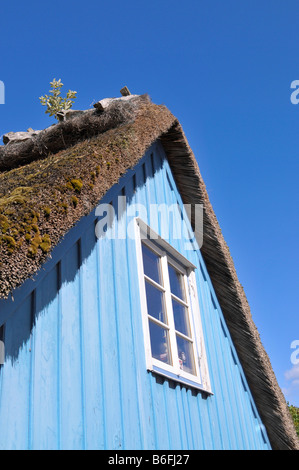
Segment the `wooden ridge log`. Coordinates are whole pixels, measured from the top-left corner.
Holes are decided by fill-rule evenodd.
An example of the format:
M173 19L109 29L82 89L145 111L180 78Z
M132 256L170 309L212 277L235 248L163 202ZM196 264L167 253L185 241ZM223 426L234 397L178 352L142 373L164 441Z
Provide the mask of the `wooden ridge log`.
M71 119L55 124L33 136L28 139L15 142L11 142L4 146L0 147L0 172L7 171L29 163L35 160L46 158L49 154L53 154L70 147L80 141L87 139L111 129L115 128L134 119L142 101L149 101L148 95L141 95L127 100L119 99L111 100L108 107L103 111L96 109L87 110L75 116Z

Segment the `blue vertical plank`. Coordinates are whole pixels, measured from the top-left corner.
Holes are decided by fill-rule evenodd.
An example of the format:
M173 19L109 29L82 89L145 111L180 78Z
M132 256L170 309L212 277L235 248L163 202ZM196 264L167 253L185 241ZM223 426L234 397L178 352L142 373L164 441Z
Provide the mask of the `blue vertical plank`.
M177 406L177 410L178 418L180 423L181 435L181 445L183 449L189 449L188 444L189 446L188 440L187 429L186 418L184 412L184 407L183 403L182 392L183 388L179 385L178 385L175 390L176 394Z
M233 416L232 407L232 401L233 396L231 386L229 391L228 381L228 377L229 371L225 365L224 360L225 351L223 341L220 341L224 339L220 324L217 310L215 309L211 299L210 291L208 289L207 293L208 299L207 299L210 311L212 312L214 334L213 335L216 356L218 360L218 371L222 392L223 406L225 410L226 427L226 431L228 439L229 445L229 449L237 449L237 445L235 431L235 420L236 416L237 415Z
M184 232L183 230L184 226L182 218L179 209L178 200L174 191L173 187L170 182L169 175L170 169L168 163L165 158L163 161L163 170L162 187L164 191L164 198L166 205L170 208L172 208L169 215L169 243L174 247L182 254L186 257L186 253L184 251L184 242L182 239ZM182 210L182 207L179 208Z
M173 450L183 450L183 446L182 441L183 441L181 424L179 417L176 388L179 388L179 385L175 383L168 383L166 380L164 384L165 395L164 400L167 414L168 424L168 428L170 444L170 448Z
M100 322L102 349L102 364L104 381L103 385L105 400L105 445L107 449L113 450L122 449L124 440L123 431L123 424L121 402L121 387L119 373L119 367L118 344L114 285L113 258L112 245L111 240L108 238L110 229L108 229L108 236L102 238L97 241L99 248L98 253L99 257L100 301Z
M81 350L80 309L80 284L78 268L79 266L79 257L78 246L76 242L72 247L64 256L61 263L61 274L62 278L61 297L61 393L61 448L65 450L79 450L84 449L84 431L82 389Z
M223 449L225 440L222 434L226 432L224 426L225 421L221 402L221 398L219 394L219 383L217 375L218 369L217 359L215 356L213 344L213 336L211 312L209 310L209 305L206 298L206 291L205 286L206 282L202 277L200 269L196 269L196 276L201 317L205 339L205 343L210 377L212 390L214 395L208 398L209 406L209 417L211 434L213 441L213 448L218 449Z
M246 422L250 443L250 449L256 450L258 449L256 436L256 432L255 427L253 422L254 420L248 394L245 383L241 380L242 384L241 385L243 388L243 394L242 394L244 411L246 416Z
M207 399L208 398L203 396L205 395L200 393L197 398L196 404L199 417L199 422L200 420L201 425L202 447L198 447L204 450L213 450L213 441L211 433L211 425L209 415L209 403Z
M151 195L150 203L155 204L158 206L162 205L166 203L164 195L163 170L163 160L158 153L157 146L155 146L152 153L151 162L151 167L148 163L148 171L154 169L154 179L151 183L150 193ZM156 222L156 227L157 228L153 227L159 235L168 239L169 237L168 222L163 213L163 209L158 211L158 207L157 208L157 214L155 222Z
M194 450L194 442L192 428L192 422L195 418L193 415L191 420L190 412L189 403L191 395L191 390L185 387L182 387L181 390L182 401L183 403L184 416L186 431L187 440L188 444L188 449Z
M99 282L95 230L95 224L91 224L87 229L83 235L81 240L82 252L82 265L80 269L82 295L81 293L82 305L82 329L84 349L84 388L85 428L86 450L101 450L105 448L105 434L104 411L105 405L104 401L102 375L102 358L100 341L99 294Z
M190 420L191 426L191 430L193 441L193 446L195 450L200 449L204 450L205 448L204 439L204 435L205 431L203 428L201 417L199 411L198 403L200 400L201 393L195 392L194 396L190 390L188 403Z
M54 450L58 448L58 433L57 404L58 400L57 393L57 324L58 320L57 315L58 307L57 288L58 284L57 273L57 268L54 268L43 280L36 289L35 314L33 333L33 337L34 341L32 347L33 362L31 383L32 381L32 402L31 407L32 411L31 422L32 427L31 438L31 449L41 450L45 449Z
M117 197L121 196L120 192L113 201L113 205L115 212L114 226L116 237L112 242L112 258L114 277L115 305L117 331L118 349L119 373L119 378L121 385L121 400L123 419L124 448L129 449L140 448L140 433L139 412L137 402L137 389L135 380L136 374L136 352L133 348L133 340L131 318L131 304L128 269L127 266L126 241L123 237L126 232L126 219L122 202Z
M234 411L234 422L235 430L237 438L237 449L249 449L248 439L245 432L246 426L245 422L242 418L240 397L238 387L234 375L234 364L232 361L231 350L226 332L224 332L223 344L225 351L224 357L223 358L225 362L225 367L229 375L229 379L231 386L231 399Z
M2 372L1 395L0 420L0 448L12 450L29 450L29 401L30 381L31 359L30 345L31 325L31 314L32 304L30 295L24 301L18 309L7 321L5 330L5 348L6 360Z
M170 449L170 443L168 431L168 427L166 410L164 404L165 403L164 399L163 380L161 381L159 377L151 376L151 388L153 407L155 429L156 447L157 450Z
M158 212L155 207L158 201L157 196L156 179L157 175L155 173L156 168L155 165L155 156L156 152L154 148L147 152L147 157L144 163L144 174L146 178L145 181L146 199L151 206L148 210L149 210L149 219L148 223L155 232L159 233L159 229L160 225L159 222L159 216Z
M222 446L223 450L230 450L230 438L228 434L228 428L226 404L224 399L221 373L223 374L218 365L219 357L218 359L214 336L215 324L213 314L210 309L210 295L206 281L203 286L203 299L204 305L203 309L207 312L210 312L209 321L207 324L207 342L209 345L209 352L211 363L212 375L214 379L214 388L213 388L216 410L220 424L219 434L222 440Z
M212 433L212 422L214 414L215 414L213 402L210 396L208 396L203 393L199 393L197 396L197 404L199 419L201 425L203 444L202 442L203 449L210 450L214 448L214 441ZM196 281L199 294L199 285L205 282L200 275L201 274L197 253L194 251L190 251L188 255L189 259L197 268L195 273L196 277ZM203 333L204 338L201 338L201 343L204 339L206 342L207 335L205 330L204 317L204 312L200 311ZM207 359L209 363L209 355ZM209 371L211 368L209 366Z

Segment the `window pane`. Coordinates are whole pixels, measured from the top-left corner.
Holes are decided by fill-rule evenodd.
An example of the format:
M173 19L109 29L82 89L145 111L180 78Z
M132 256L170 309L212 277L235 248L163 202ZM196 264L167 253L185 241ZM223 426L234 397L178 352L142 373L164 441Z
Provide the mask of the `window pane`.
M154 358L163 362L171 365L171 358L169 340L169 334L167 330L161 327L153 322L149 320L150 333L151 345L152 354L153 358Z
M189 337L191 336L188 315L188 310L182 305L173 299L172 302L174 318L175 328L178 331Z
M167 320L165 312L164 294L156 288L146 281L146 290L147 304L148 314L160 321L167 324Z
M170 282L171 292L176 296L185 301L184 287L183 284L183 277L181 273L180 273L174 268L169 264L168 265L169 276Z
M184 339L177 335L177 342L178 352L180 364L180 368L185 371L191 374L195 375L195 371L194 356L193 347L192 343Z
M151 250L146 246L143 243L142 246L143 261L144 267L144 273L153 280L161 285L162 285L162 281L160 269L160 257L157 255Z

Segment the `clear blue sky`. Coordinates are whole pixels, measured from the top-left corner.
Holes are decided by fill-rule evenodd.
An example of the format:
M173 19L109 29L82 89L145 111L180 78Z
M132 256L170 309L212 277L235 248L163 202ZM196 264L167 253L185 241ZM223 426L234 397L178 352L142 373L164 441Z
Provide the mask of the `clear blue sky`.
M39 103L38 97L48 92L50 79L61 78L66 87L79 92L75 109L88 109L94 100L119 95L120 88L125 85L135 94L147 92L155 103L164 103L179 119L196 156L218 219L234 260L240 280L245 289L255 321L279 382L290 402L299 406L299 371L291 363L291 341L299 340L298 215L299 193L298 189L299 107L290 103L291 81L299 79L299 0L225 0L184 0L153 0L149 2L133 0L104 2L99 0L48 2L29 0L23 2L12 0L1 4L0 33L0 78L6 85L6 105L0 105L0 134L29 128L42 129L53 123Z

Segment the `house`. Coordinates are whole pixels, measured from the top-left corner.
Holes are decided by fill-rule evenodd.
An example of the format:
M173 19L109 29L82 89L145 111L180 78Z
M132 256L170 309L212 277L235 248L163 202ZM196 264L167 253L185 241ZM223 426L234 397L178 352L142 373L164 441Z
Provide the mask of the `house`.
M208 197L197 163L179 123L166 107L153 104L147 96L131 96L100 102L95 109L72 117L20 142L11 141L0 149L0 314L1 338L5 347L5 359L0 371L0 449L187 449L298 449L299 445L287 406L251 316L249 307Z

